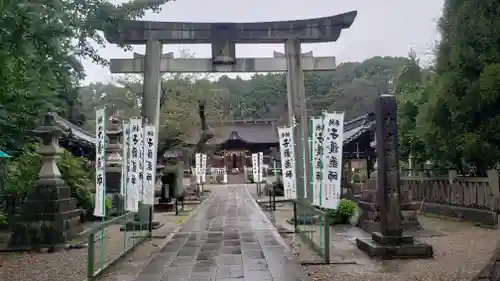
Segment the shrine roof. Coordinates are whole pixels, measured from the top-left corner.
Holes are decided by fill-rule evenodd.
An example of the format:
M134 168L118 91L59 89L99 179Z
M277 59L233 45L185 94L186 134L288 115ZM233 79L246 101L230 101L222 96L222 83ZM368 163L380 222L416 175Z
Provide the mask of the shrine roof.
M59 127L65 132L64 136L75 140L84 142L88 145L95 145L95 135L87 131L65 119L58 115L57 113L52 112L48 114L54 118L55 124Z
M375 124L375 116L373 112L371 112L366 114L350 120L345 122L344 123L344 145L356 140L362 135L367 132L371 132L374 128Z
M210 129L215 136L206 143L210 145L219 145L224 143L229 140L240 140L249 143L278 143L278 137L276 127L275 119L263 119L261 120L241 120L225 121L222 125L215 126ZM199 129L193 131L188 141L189 144L196 144L200 135Z

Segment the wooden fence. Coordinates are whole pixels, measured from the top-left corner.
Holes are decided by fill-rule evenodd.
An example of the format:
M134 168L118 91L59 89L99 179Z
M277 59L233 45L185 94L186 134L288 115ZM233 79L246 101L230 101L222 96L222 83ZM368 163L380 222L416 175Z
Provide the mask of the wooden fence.
M415 176L411 177L401 177L401 188L405 199L414 202L420 202L424 212L436 213L442 215L452 216L467 220L475 221L481 224L497 226L497 214L500 210L499 205L500 200L499 173L495 170L490 170L487 177L466 177L458 176L455 171L449 171L448 176L432 177Z
M481 178L479 177L458 177L454 171L450 171L448 177L401 177L401 181L402 191L407 194L410 201L424 201L430 203L442 204L484 209L498 210L498 199L500 191L498 177L498 173L495 169L488 172L488 177Z

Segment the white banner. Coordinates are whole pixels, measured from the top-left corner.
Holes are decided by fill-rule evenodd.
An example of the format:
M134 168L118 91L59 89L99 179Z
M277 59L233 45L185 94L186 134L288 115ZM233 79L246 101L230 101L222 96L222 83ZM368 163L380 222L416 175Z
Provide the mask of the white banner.
M140 163L141 159L140 155L143 145L141 138L142 136L142 119L134 118L130 120L130 130L131 134L130 137L131 141L130 145L129 166L129 179L130 183L128 186L127 194L130 203L129 207L129 211L134 212L138 212L138 207L140 192L142 188L142 182L139 177L140 173Z
M201 184L201 155L200 153L196 153L195 156L195 172L196 180L197 184Z
M322 181L323 177L322 169L322 165L324 146L324 132L323 117L312 117L312 133L313 137L312 146L312 168L313 190L313 205L322 206L321 198L322 190Z
M281 161L282 173L284 189L284 195L285 199L297 199L297 191L295 169L294 145L293 134L293 127L285 127L283 128L278 128L279 139L280 145Z
M138 163L139 171L138 169L139 175L138 174L139 184L139 200L140 202L144 202L145 198L144 197L144 149L144 140L145 136L144 131L144 126L142 121L141 124L139 135L139 158Z
M258 163L258 154L256 153L252 153L252 173L255 184L259 182Z
M156 170L157 148L157 142L156 125L146 125L144 135L145 135L144 140L144 179L143 183L144 197L144 204L149 205L154 205L155 201L155 184Z
M258 155L259 160L258 163L259 166L258 167L259 183L263 182L263 170L264 166L263 161L263 152L259 152Z
M321 201L322 203L322 207L329 209L337 209L340 200L341 190L342 160L343 144L344 113L324 113L324 132L325 140L324 138L323 178L323 189Z
M106 217L105 199L106 189L105 168L106 158L105 160L106 140L106 114L105 109L98 109L96 112L96 150L95 165L96 169L95 198L95 206L93 215L97 217Z
M135 212L138 210L134 210L134 191L131 182L131 164L132 146L133 148L131 137L131 125L129 120L123 122L124 140L123 155L125 155L123 158L123 163L126 165L124 170L122 166L122 171L124 178L124 189L125 195L124 193L125 210L131 212Z
M121 176L120 195L124 197L124 199L126 195L127 177L127 172L129 141L130 132L129 128L129 124L128 120L124 120L122 123L122 150L121 157L122 159Z
M206 154L202 154L201 165L201 181L204 185L206 183L206 179L207 163L207 156Z

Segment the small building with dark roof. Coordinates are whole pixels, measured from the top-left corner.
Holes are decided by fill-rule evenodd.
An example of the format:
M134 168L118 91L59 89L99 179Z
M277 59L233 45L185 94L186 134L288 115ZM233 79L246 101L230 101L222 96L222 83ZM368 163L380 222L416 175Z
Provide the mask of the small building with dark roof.
M208 140L206 144L215 148L215 152L208 161L208 164L213 167L224 167L230 171L237 170L242 172L244 167L251 166L252 162L251 157L252 153L263 152L264 156L264 163L269 164L271 152L277 150L279 143L277 131L277 120L269 119L264 120L240 120L226 121L220 125L214 126L210 129L214 136ZM195 130L190 136L187 144L195 145L200 137L200 130Z

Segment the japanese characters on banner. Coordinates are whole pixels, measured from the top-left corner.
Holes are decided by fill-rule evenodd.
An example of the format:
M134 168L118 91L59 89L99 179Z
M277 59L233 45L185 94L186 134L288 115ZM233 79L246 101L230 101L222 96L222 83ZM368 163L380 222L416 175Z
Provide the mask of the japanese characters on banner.
M156 133L156 126L152 125L146 125L144 132L144 168L143 193L144 198L143 202L147 205L154 205L155 193L156 162L157 154L157 147L156 142L157 138Z
M205 184L206 180L207 162L207 156L206 154L202 154L201 165L201 180L202 184Z
M323 189L321 201L322 203L322 207L329 209L337 209L340 200L341 190L342 157L343 150L344 113L342 112L340 113L324 113L324 140L323 185Z
M293 133L293 127L284 127L282 128L278 128L279 139L280 145L281 161L282 171L284 190L284 195L285 199L296 199L297 197L295 166L294 146Z
M132 212L134 211L134 195L131 183L131 157L132 152L131 135L131 125L129 120L123 122L123 149L122 182L122 187L124 188L124 192L123 197L124 195L125 210Z
M201 155L200 153L196 153L195 156L195 172L196 180L197 184L201 185Z
M263 152L259 152L258 155L258 181L260 184L263 180Z
M125 199L126 193L127 177L127 173L128 155L130 130L129 129L129 121L125 119L122 123L122 154L121 152L122 159L121 176L120 195L122 195Z
M313 138L312 147L312 168L313 190L313 205L322 206L321 198L323 173L322 168L324 145L324 132L323 117L312 117L312 134Z
M129 179L129 183L127 186L128 210L132 212L137 212L138 208L140 189L142 189L142 183L139 178L139 174L140 172L139 168L140 156L140 152L143 145L141 140L142 134L141 135L142 127L142 119L134 118L130 120L130 144L129 165L129 171L128 175Z
M95 159L96 163L95 165L96 169L96 184L95 201L94 216L99 217L105 217L105 195L106 191L105 180L105 164L106 134L105 130L106 126L106 114L105 109L98 109L96 112L96 155Z
M141 122L141 124L139 134L139 142L138 147L139 155L138 166L138 170L139 190L138 188L139 194L139 199L137 199L141 202L144 202L144 171L144 138L145 138L143 122ZM143 121L142 118L141 121Z
M252 173L255 184L259 182L258 161L258 154L256 153L252 153Z

